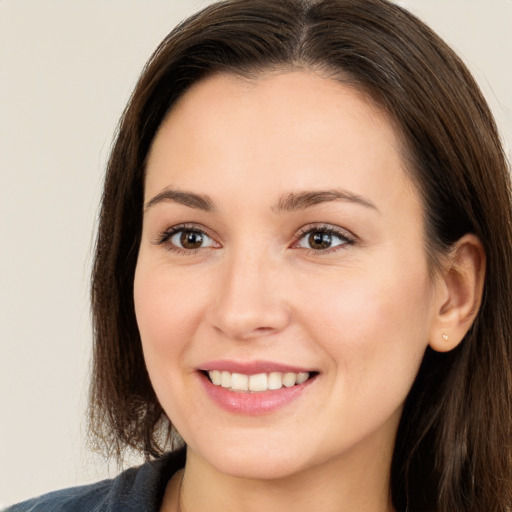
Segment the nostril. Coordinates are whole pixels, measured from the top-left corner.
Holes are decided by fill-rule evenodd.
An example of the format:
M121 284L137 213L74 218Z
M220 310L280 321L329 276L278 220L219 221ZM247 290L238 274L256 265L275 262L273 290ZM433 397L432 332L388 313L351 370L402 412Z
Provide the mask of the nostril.
M217 325L213 325L216 332L221 335L236 340L244 341L267 336L270 336L281 331L286 324L281 325L277 325L274 327L268 326L254 327L255 322L248 321L234 322L229 322L225 321L223 322L218 322Z
M254 332L259 333L257 332L266 334L274 331L274 328L270 327L259 327L254 330Z

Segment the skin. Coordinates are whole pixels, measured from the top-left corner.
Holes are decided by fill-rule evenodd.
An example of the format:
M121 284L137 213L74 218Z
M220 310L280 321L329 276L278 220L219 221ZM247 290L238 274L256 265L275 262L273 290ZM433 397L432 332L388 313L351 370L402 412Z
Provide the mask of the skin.
M429 341L440 340L443 328L452 336L444 349L452 348L467 329L452 304L451 288L457 292L459 310L474 295L461 277L430 277L425 249L423 212L419 196L405 169L397 137L385 114L365 96L352 88L304 71L265 74L251 81L221 74L198 83L179 100L157 133L149 155L145 187L146 208L134 287L135 308L149 375L162 406L188 445L186 470L170 481L161 510L176 510L181 477L181 512L305 510L379 512L392 510L389 500L389 471L394 441L402 407ZM239 361L269 360L316 370L320 374L297 400L270 414L251 416L224 411L205 394L197 372L204 362L219 359ZM292 193L343 190L349 198L307 204L298 209L277 209L277 204ZM167 229L183 224L206 233L198 249L181 248L162 238ZM168 190L207 195L214 208L211 212L160 195ZM324 225L339 231L326 250L310 247L308 235ZM474 240L463 245L470 256L458 263L471 277L480 261Z

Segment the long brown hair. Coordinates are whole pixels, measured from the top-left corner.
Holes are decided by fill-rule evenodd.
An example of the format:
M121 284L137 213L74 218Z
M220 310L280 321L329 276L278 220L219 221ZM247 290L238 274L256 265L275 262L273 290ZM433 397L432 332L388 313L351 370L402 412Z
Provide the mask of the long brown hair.
M512 217L508 168L493 118L476 84L462 62L443 41L413 15L386 0L228 0L211 5L175 28L156 50L146 66L120 122L106 174L92 280L92 302L95 342L90 404L91 432L104 443L106 450L119 456L127 446L143 451L147 457L157 457L172 447L172 426L154 395L144 361L133 305L133 282L142 223L145 162L151 142L172 104L194 83L217 72L253 76L270 69L313 69L365 91L388 112L401 138L409 170L423 199L426 225L426 250L431 264L465 233L474 233L482 241L488 261L483 301L477 319L461 344L453 351L441 354L427 349L419 373L407 399L397 435L391 471L391 495L398 511L479 512L506 511L511 507L511 404L512 388L510 342L512 338Z

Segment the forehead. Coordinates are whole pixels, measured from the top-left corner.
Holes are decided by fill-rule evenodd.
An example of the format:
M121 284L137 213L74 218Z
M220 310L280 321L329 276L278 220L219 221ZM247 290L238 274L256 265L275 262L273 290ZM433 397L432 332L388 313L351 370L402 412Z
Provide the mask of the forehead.
M259 184L271 179L277 192L285 193L291 189L332 188L343 187L357 194L378 195L385 180L389 194L396 195L407 188L409 193L415 190L405 172L399 141L392 124L381 108L365 94L348 85L304 71L264 74L251 80L224 74L214 76L197 83L180 98L162 124L155 138L149 155L147 169L146 196L158 193L162 188L172 186L200 188L202 192L214 192L218 186L225 192L231 189L237 195L244 186L256 190Z

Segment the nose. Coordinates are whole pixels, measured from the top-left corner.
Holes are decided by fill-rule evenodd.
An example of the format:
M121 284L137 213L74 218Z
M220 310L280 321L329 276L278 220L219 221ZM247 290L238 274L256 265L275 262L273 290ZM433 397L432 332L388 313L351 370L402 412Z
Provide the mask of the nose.
M277 260L261 253L257 254L253 251L240 251L236 254L233 254L224 261L218 275L218 291L213 302L210 313L211 317L211 322L215 330L228 338L242 341L278 333L284 329L289 324L291 316L290 309L287 299L285 278Z

